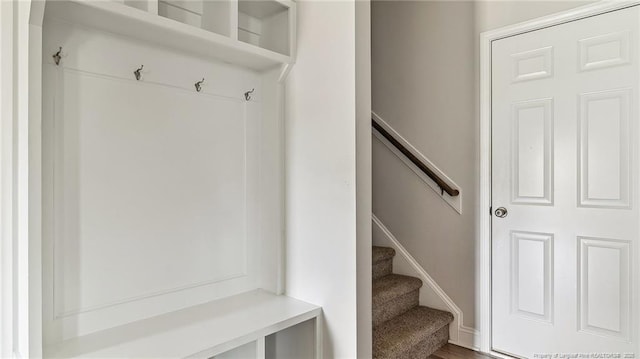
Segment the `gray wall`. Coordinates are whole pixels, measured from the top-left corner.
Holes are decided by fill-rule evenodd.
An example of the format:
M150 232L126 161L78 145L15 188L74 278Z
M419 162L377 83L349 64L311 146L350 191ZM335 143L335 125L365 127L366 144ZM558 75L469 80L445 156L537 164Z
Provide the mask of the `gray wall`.
M373 1L372 6L372 109L461 187L463 192L462 215L457 214L429 188L377 139L373 139L373 211L464 312L464 325L475 328L479 289L477 228L479 173L479 130L478 107L479 69L478 39L481 32L583 5L587 2L495 1Z

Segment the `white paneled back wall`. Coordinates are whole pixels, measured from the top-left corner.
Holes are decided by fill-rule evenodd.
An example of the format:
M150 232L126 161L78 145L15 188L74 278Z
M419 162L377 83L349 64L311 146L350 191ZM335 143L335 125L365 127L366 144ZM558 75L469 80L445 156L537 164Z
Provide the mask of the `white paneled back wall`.
M264 272L275 273L273 259L263 260L260 255L267 244L260 238L260 213L277 211L261 201L261 192L266 190L261 174L270 172L260 168L262 148L269 139L262 138L263 118L271 119L278 116L264 115L261 98L263 75L231 65L200 59L122 37L57 22L45 22L44 41L43 92L44 298L44 330L47 343L59 341L260 287L264 281L278 282L272 278L265 279ZM62 61L56 66L51 55L61 45ZM251 101L245 101L244 92L255 88ZM136 81L133 71L142 66L141 79ZM196 92L195 83L203 79L202 92Z

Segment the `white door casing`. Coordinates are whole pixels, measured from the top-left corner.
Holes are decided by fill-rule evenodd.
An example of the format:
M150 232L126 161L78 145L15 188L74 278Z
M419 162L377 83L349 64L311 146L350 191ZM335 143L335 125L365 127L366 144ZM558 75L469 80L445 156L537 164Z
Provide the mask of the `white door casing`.
M638 177L638 39L639 7L625 9L493 41L491 50L492 112L492 208L507 207L508 213L505 218L492 217L492 348L500 352L525 357L548 353L634 353L637 349L638 327L637 248L639 244Z

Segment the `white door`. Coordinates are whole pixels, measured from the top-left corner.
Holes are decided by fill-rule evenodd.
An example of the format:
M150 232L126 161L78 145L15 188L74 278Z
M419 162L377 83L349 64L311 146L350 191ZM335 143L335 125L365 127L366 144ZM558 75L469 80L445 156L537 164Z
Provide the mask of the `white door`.
M576 354L583 358L606 357L601 354L620 354L622 358L640 357L638 350L640 298L638 294L638 256L640 220L638 131L639 61L638 55L640 11L637 6L495 41L492 46L492 345L494 350L519 357L538 357L542 354Z

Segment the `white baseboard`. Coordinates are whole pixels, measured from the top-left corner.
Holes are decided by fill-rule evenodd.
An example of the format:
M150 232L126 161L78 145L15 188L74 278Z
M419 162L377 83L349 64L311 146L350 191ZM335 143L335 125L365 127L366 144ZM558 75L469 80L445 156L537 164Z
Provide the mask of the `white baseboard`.
M413 276L422 280L423 285L420 291L420 304L426 306L447 311L453 314L454 320L450 326L450 343L470 349L475 350L479 350L480 338L480 333L475 329L464 326L463 321L463 312L424 269L399 242L382 222L372 213L373 233L373 245L385 246L393 248L396 252L393 263L395 273Z
M467 327L461 324L458 328L459 333L458 338L455 342L451 340L449 342L453 344L467 348L473 350L479 350L480 344L480 332L473 328Z

